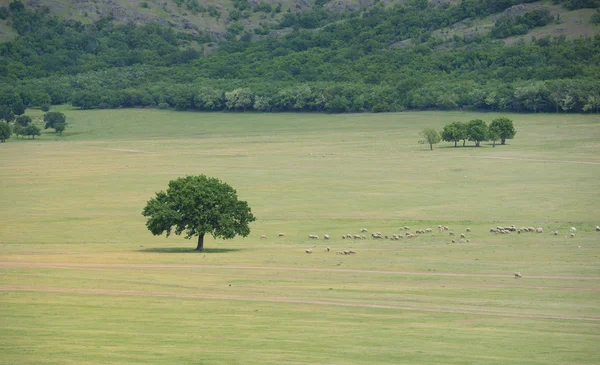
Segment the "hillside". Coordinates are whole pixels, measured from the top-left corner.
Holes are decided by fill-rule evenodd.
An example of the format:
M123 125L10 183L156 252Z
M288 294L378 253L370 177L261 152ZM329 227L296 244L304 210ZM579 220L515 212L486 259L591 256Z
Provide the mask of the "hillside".
M83 108L153 107L186 110L374 112L433 109L456 109L525 111L598 111L600 104L600 38L598 34L599 0L562 0L549 2L514 0L485 0L376 2L315 1L299 11L268 9L267 3L252 3L239 0L230 3L228 20L214 19L227 24L225 35L216 39L214 33L161 25L157 22L124 22L125 15L81 22L53 16L51 11L28 6L16 0L1 14L19 36L0 45L0 81L9 86L0 93L0 104L33 106L67 103ZM273 16L272 25L262 23L252 31L242 24L259 14ZM192 3L183 1L177 11L183 11ZM55 6L70 14L76 14L71 8Z
M209 40L217 42L226 38L228 29L233 23L239 24L256 39L266 34L277 37L289 32L292 28L281 25L287 13L310 14L323 11L339 15L331 17L331 21L339 21L351 13L369 9L378 4L391 7L398 3L405 3L409 1L343 0L322 1L316 0L304 0L298 1L282 0L138 0L26 0L23 3L35 9L49 8L50 13L66 19L79 21L87 25L104 17L113 17L117 23L131 23L139 25L152 22L196 35L205 34ZM469 37L488 33L493 27L498 18L506 14L513 17L534 9L547 8L554 17L558 15L560 20L550 25L529 30L518 37L509 37L505 42L510 43L520 38L527 40L532 36L538 37L564 35L568 37L590 37L600 32L600 25L591 23L590 19L596 11L592 9L568 9L550 0L515 5L501 12L484 17L472 17L435 31L434 35L449 40L455 35L462 37ZM15 38L15 34L5 20L0 20L0 42ZM457 0L431 0L429 6L446 6L460 2ZM8 6L10 0L0 0L0 5ZM329 24L326 18L324 24Z

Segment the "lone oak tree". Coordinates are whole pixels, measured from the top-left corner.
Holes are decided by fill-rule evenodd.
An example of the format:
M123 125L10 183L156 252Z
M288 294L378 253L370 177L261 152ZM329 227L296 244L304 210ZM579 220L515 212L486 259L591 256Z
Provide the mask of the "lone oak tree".
M186 240L198 235L197 251L204 251L204 234L210 234L215 238L231 239L238 235L245 237L250 233L249 223L256 220L246 201L238 201L237 192L231 186L215 178L200 175L183 177L169 182L169 186L166 192L161 191L156 193L156 197L149 200L142 212L143 216L150 217L145 224L153 235L160 235L166 232L167 237L173 232L178 235L185 233Z

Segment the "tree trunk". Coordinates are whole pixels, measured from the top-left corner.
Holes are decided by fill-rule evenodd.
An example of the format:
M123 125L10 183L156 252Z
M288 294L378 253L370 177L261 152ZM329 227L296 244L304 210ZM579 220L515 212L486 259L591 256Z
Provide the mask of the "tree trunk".
M505 138L502 138L501 141L501 145L505 145Z
M476 141L476 142L475 146L478 147L480 146L480 141Z
M430 150L433 150L432 145L430 142Z
M197 246L196 251L204 251L203 243L204 239L204 234L200 234L198 237L198 242Z
M495 139L493 142L493 147L495 147Z
M455 141L455 146L454 146L456 149L457 145L457 141Z
M466 140L463 140L463 148L465 146L466 142Z

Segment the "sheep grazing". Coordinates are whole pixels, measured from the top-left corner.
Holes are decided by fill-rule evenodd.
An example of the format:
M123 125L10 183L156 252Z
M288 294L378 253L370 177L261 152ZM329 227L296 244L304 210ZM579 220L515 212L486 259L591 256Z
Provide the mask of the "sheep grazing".
M466 228L466 232L471 232L471 229L470 228Z
M427 228L424 230L428 233L432 232L432 229L431 228Z
M552 231L552 235L557 236L558 235L558 231Z
M278 237L279 235L279 237L283 237L286 235L283 233L279 233Z
M263 239L267 239L267 236L265 235L261 235L261 237L259 238Z
M540 227L536 229L536 232L539 233L543 233L543 228Z
M455 235L454 232L449 232L450 237L451 236L454 236Z
M522 278L522 276L520 272L515 272L514 275L515 278Z
M367 239L366 235L362 235L361 238L362 239Z
M354 235L353 238L356 239L361 239L363 238L359 235Z
M353 236L350 234L346 234L346 238L351 239Z
M575 233L577 230L575 227L570 227L570 232Z
M468 239L465 241L468 243L470 243L470 240Z
M407 230L411 229L407 226L402 227L405 229L403 230Z
M460 242L461 243L465 243L465 240L464 239L460 239L459 243Z
M450 241L453 243L456 243L456 241L454 240Z
M342 239L346 239L346 235L342 235Z
M336 255L341 255L345 253L342 251L338 251L337 250Z
M460 237L462 238L466 238L465 234L463 234L461 233Z
M443 230L449 230L449 227L447 226L442 227L445 229Z
M361 228L360 231L361 233L365 232L367 232L369 231L365 228Z
M330 240L330 236L327 234L325 234L324 237L324 239L328 240L329 238Z
M570 235L571 238L574 238L575 236L574 232L573 234L572 232Z
M536 232L536 229L533 227L527 227L527 230L530 232Z
M312 254L313 250L312 252L312 249L307 249L304 251L308 254Z
M330 252L330 249L331 248L327 247L323 249L325 250L323 251Z
M600 226L596 226L595 229L596 231L600 231Z
M313 234L307 236L311 239L316 239L320 238L316 235L311 235Z

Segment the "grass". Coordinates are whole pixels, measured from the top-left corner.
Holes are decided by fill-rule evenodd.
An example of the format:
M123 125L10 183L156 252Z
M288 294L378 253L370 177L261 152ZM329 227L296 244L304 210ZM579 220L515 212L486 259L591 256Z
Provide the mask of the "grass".
M0 198L2 202L0 238L0 355L6 364L98 364L102 363L285 364L468 364L590 364L599 362L598 256L600 252L598 196L600 118L596 115L544 114L512 115L518 134L505 146L456 149L444 142L430 149L417 143L419 131L426 127L440 128L450 121L480 118L488 122L499 114L423 112L419 113L326 115L321 114L191 113L140 109L80 111L62 107L70 125L61 137L47 130L36 140L10 139L0 146ZM208 238L205 253L194 253L195 244L180 237L153 237L145 228L141 210L147 200L178 176L201 173L218 177L236 188L241 199L247 200L258 218L249 237L225 241ZM340 236L363 227L389 234L447 224L457 235L472 227L469 244L451 243L452 237L438 232L400 241L342 240ZM544 227L545 234L492 235L489 227L509 225ZM325 245L337 250L354 249L359 254L348 256L323 252ZM308 240L307 234L332 234L330 242ZM578 227L575 239L566 238L570 226ZM517 281L511 274L517 270L525 276ZM312 256L303 252L312 246Z

